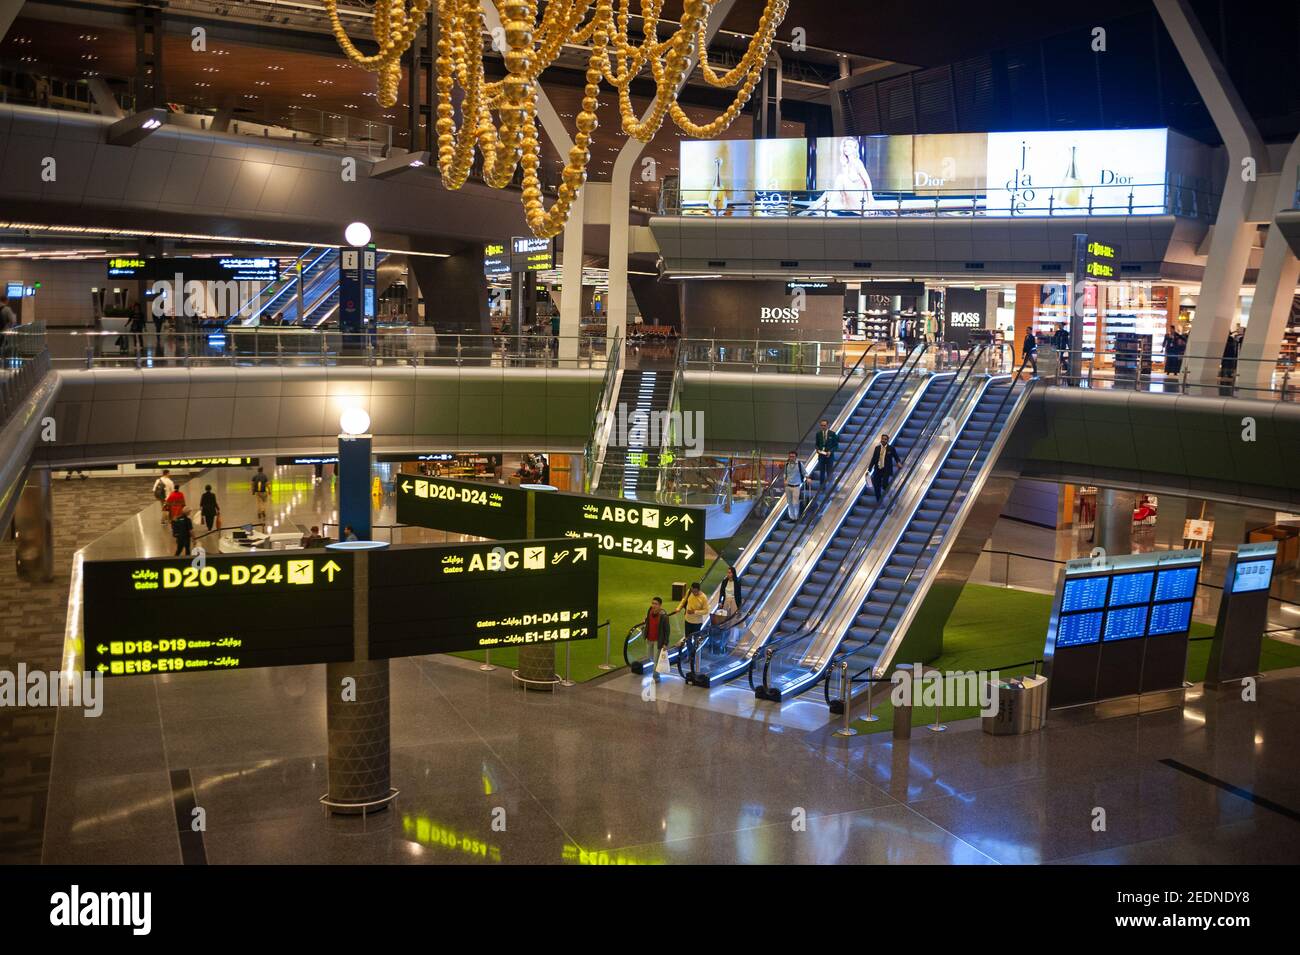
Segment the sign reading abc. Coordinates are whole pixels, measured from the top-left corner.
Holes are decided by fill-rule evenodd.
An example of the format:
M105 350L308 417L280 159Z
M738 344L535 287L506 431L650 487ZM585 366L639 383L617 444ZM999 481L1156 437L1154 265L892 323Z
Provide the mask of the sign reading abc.
M704 562L705 511L699 508L642 503L559 493L537 493L535 504L535 529L538 536L593 540L601 553L660 563L673 563L701 567Z
M402 524L416 525L495 539L513 539L527 536L527 491L493 483L464 481L400 474L396 480L397 521Z
M371 657L375 659L481 649L495 649L595 639L599 583L599 561L595 546L591 542L556 539L427 546L398 546L368 554L370 580L369 621Z
M208 555L200 565L188 558L87 561L84 566L84 670L114 676L211 671L347 661L353 659L353 563L351 555L312 551L283 551L262 554Z

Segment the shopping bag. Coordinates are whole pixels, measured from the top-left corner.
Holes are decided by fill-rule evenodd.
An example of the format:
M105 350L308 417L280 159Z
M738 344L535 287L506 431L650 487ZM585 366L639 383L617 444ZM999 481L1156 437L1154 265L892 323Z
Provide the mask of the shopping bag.
M671 673L668 657L668 649L666 645L660 650L655 667L655 672L662 675L666 675Z
M223 523L220 513L215 516L214 528L218 530L222 529Z

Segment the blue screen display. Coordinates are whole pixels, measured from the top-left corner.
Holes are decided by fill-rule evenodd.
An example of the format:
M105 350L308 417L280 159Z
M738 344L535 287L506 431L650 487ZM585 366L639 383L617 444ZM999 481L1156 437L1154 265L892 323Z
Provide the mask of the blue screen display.
M1199 570L1197 566L1162 571L1158 574L1154 599L1158 601L1180 599L1190 599L1194 597Z
M1143 572L1117 575L1113 578L1108 602L1111 607L1150 602L1154 572Z
M1106 619L1104 641L1115 641L1141 637L1146 634L1147 609L1145 605L1108 611Z
M1240 593L1267 590L1270 585L1274 561L1272 559L1241 562L1237 562L1231 593Z
M1163 604L1157 604L1152 607L1148 635L1154 635L1180 633L1188 630L1191 622L1192 601Z
M1066 580L1062 600L1062 612L1068 612L1100 608L1104 606L1107 590L1108 578L1104 576Z
M1085 645L1099 643L1102 617L1101 611L1064 615L1059 620L1056 643L1057 647Z

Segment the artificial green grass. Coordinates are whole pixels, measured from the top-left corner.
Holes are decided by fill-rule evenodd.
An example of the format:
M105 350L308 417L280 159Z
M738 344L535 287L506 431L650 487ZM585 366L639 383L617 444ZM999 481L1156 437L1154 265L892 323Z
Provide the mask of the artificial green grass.
M1049 595L967 583L944 630L944 654L927 664L927 668L948 671L998 670L1003 678L1032 672L1033 665L1007 666L1042 658L1053 597ZM890 683L877 684L872 711L880 720L871 724L858 719L851 724L860 732L883 732L893 729L893 708L889 700ZM1261 657L1261 671L1300 666L1300 647L1265 639ZM1190 643L1185 680L1197 683L1205 678L1211 643L1207 640ZM944 708L940 717L945 723L979 716L978 706ZM914 727L933 722L934 713L932 708L913 707L912 722ZM1193 621L1191 638L1213 636L1214 626ZM821 694L819 687L808 692ZM898 663L917 662L898 659Z
M705 570L682 565L663 564L602 555L600 559L600 589L598 622L611 621L610 662L617 668L623 667L623 642L630 628L643 620L652 596L662 597L666 608L672 609L672 582L679 581L687 584L702 579ZM602 629L595 640L579 641L568 644L570 656L570 678L577 682L589 680L604 673L598 666L604 661L604 634ZM493 651L491 662L497 666L513 669L517 666L516 650ZM557 646L557 674L564 676L565 646ZM675 643L681 639L683 617L672 617ZM718 567L704 582L706 593L726 568ZM484 652L474 651L455 654L461 657L482 662ZM645 647L639 640L636 646Z

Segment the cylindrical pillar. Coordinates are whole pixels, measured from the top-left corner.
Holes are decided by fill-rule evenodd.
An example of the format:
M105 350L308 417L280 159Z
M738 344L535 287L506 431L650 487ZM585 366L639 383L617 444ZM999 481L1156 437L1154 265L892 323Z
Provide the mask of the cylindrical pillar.
M544 692L551 692L557 678L555 665L556 655L556 645L549 643L520 646L517 652L517 667L516 676L526 689ZM535 497L537 493L547 493L531 489L527 493L527 539L535 538Z
M360 811L364 804L373 812L391 795L389 673L389 660L327 664L328 802L334 812Z
M13 523L17 538L15 553L17 572L22 579L32 582L49 582L53 580L54 550L50 470L43 468L32 471L15 505Z
M1099 487L1097 498L1096 528L1094 537L1096 545L1103 548L1108 555L1126 555L1132 553L1132 529L1135 498L1134 493Z

